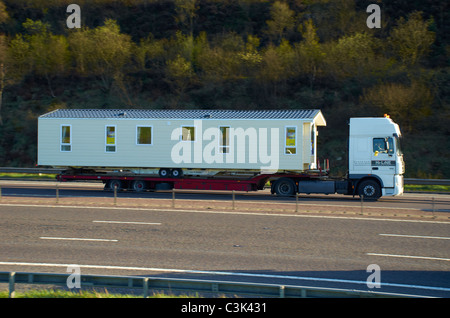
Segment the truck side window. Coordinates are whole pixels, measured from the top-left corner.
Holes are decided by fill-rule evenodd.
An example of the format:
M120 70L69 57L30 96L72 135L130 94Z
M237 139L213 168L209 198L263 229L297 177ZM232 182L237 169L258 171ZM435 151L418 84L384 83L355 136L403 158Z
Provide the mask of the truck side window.
M385 138L374 138L373 141L373 152L383 153L387 153L387 150Z
M381 153L386 153L392 155L394 152L394 142L393 138L389 137L390 138L374 138L373 141L373 152L376 153L376 152Z

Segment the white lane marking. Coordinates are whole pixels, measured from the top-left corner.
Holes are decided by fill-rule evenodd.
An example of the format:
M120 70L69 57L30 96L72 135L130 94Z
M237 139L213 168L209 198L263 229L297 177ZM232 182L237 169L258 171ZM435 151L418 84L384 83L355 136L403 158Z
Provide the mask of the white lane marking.
M136 208L118 207L72 206L47 205L27 204L0 204L0 206L28 207L43 208L61 208L84 209L92 209L115 210L147 211L155 211L159 212L163 211L172 212L198 213L213 214L247 215L272 216L297 217L300 218L314 218L331 219L354 220L377 221L402 222L422 223L443 224L450 224L448 221L435 221L419 220L397 219L378 218L368 217L361 217L337 216L296 214L296 215L289 214L249 212L227 211L223 212L219 211L185 210L180 209L160 208Z
M138 267L115 266L109 265L82 265L76 264L81 268L99 269L118 270L147 271L180 273L197 274L203 274L228 276L254 277L300 280L341 283L343 283L367 285L367 281L348 280L340 279L322 278L312 277L290 276L267 274L241 273L237 272L212 271L196 270L170 269ZM384 282L379 284L383 287L394 287L409 288L441 291L450 292L450 288L433 286L413 285L406 284L388 283ZM74 264L39 263L15 262L0 262L0 265L30 266L45 267L64 267L73 266Z
M123 221L114 221L98 220L94 220L93 223L103 223L120 224L131 224L148 225L161 225L161 223L155 223L141 222Z
M103 239L85 238L73 238L55 237L40 237L40 239L51 240L64 240L83 241L94 241L113 242L118 242L118 240L110 239Z
M388 254L372 253L366 253L366 255L377 256L393 257L402 258L421 259L431 260L450 261L450 259L448 258L429 257L425 256L421 256L403 255Z
M426 236L410 235L392 234L378 234L381 236L399 237L417 238L435 239L439 239L450 240L450 237L444 237L430 236Z

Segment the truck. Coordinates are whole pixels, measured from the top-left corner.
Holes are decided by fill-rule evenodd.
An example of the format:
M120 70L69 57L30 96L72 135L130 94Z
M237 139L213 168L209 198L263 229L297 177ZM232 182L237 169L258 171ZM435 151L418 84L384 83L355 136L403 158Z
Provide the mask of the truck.
M205 110L87 109L58 109L42 115L38 119L38 166L62 169L57 178L60 182L96 180L103 182L106 190L129 190L133 191L183 189L252 191L262 190L269 184L272 193L281 196L316 193L327 194L359 195L365 199L375 200L383 196L396 196L403 194L403 177L405 166L400 145L401 133L398 125L388 116L376 118L350 118L349 123L348 160L348 172L344 178L331 177L328 159L321 165L317 155L317 142L320 128L327 125L321 110Z

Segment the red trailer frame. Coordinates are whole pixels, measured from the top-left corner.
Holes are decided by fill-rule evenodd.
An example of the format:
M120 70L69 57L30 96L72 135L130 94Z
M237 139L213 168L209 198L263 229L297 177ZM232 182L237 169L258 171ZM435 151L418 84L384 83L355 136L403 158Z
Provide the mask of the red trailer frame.
M61 182L76 181L102 181L105 185L105 190L114 190L114 186L119 190L130 190L138 192L146 190L160 190L180 189L203 190L215 190L256 191L264 189L267 182L270 181L273 187L280 180L284 180L292 184L299 180L308 180L323 177L323 173L311 174L261 174L246 178L228 177L216 177L208 178L194 177L172 178L165 178L157 176L123 175L114 174L110 175L106 174L85 174L81 173L67 174L62 173L57 176L57 180Z

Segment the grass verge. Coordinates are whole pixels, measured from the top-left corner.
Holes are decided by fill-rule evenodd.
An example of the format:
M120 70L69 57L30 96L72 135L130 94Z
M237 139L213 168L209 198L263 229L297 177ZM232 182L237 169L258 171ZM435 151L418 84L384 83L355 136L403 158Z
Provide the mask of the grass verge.
M69 291L57 289L33 289L23 292L15 292L14 298L141 298L144 296L141 294L131 294L113 293L109 293L106 289L100 292L95 290L89 291ZM198 298L198 295L173 295L161 293L150 294L148 298ZM0 298L9 298L9 294L8 291L0 291Z

